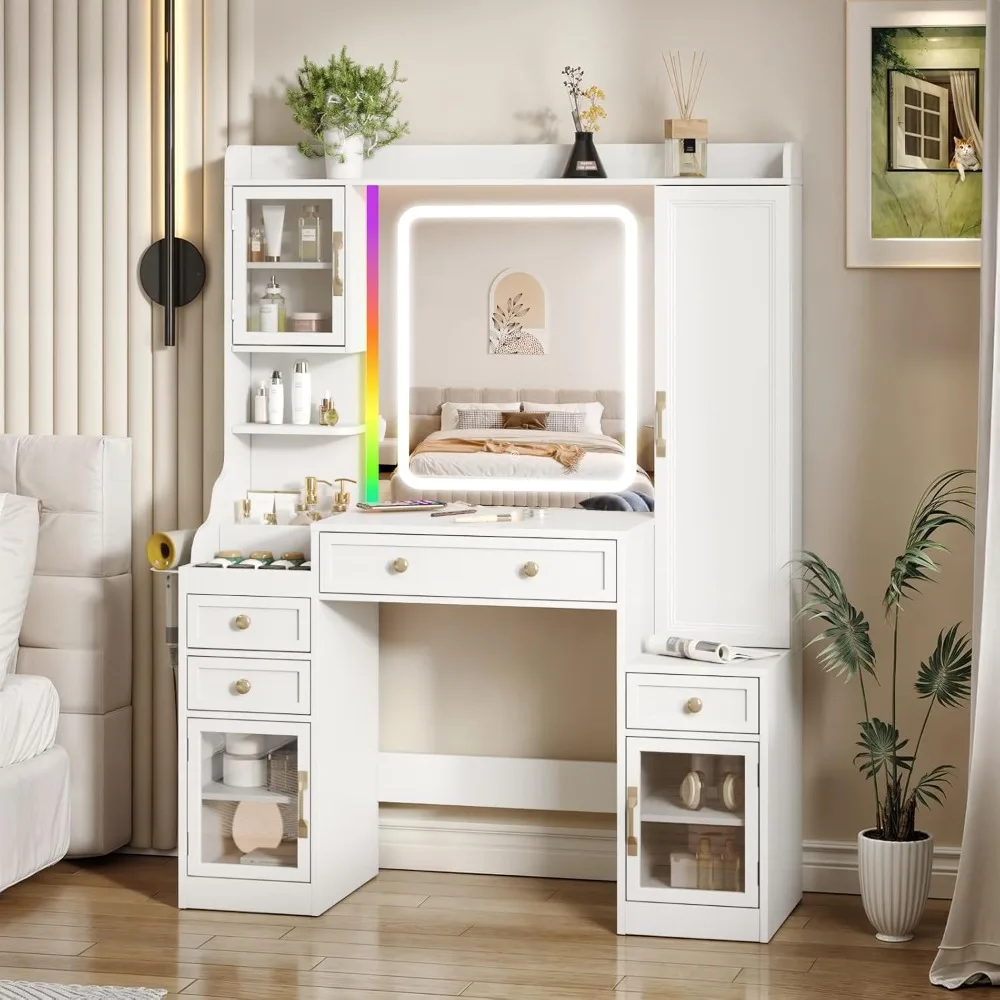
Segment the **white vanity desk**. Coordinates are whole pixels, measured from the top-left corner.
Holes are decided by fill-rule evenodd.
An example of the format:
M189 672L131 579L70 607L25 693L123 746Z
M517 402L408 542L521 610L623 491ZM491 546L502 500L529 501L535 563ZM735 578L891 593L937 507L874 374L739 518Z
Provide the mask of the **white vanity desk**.
M799 156L792 144L713 145L714 178L677 182L661 178L662 145L602 147L602 157L621 182L559 181L562 147L389 147L378 155L387 180L423 201L454 184L509 186L523 199L638 201L642 206L646 364L656 391L641 407L655 422L656 515L562 509L534 521L464 524L422 513L334 514L309 527L241 521L239 509L254 493L301 491L304 476L365 478L360 455L366 282L380 271L366 266L365 185L326 183L294 150L236 147L228 153L226 195L231 217L226 259L225 463L194 545L195 564L224 551L309 552L310 571L182 567L179 576L179 906L319 915L373 877L379 868L379 803L614 816L614 842L594 837L595 876L616 879L619 933L768 941L801 897L801 706L788 567L800 544L799 423ZM615 676L613 761L379 752L379 610L381 602L533 609L573 609L614 617L614 645L605 668ZM246 262L247 227L263 204L285 203L292 219L302 203L316 203L331 232L342 233L343 260L319 264ZM275 368L289 372L298 357L308 356L315 387L332 386L342 418L336 428L248 425L251 393ZM253 329L248 312L274 269L298 309L316 303L332 318L327 332L273 335ZM777 650L773 657L718 666L643 654L642 641L654 631ZM475 851L460 862L442 856L440 866L475 870ZM427 868L426 855L391 859L399 867ZM491 859L481 870L522 875Z

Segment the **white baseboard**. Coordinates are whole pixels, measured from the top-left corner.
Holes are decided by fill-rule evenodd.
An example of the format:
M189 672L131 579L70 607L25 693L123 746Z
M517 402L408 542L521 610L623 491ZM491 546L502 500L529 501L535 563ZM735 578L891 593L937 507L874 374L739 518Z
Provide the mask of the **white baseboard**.
M859 894L857 847L855 842L838 842L806 841L803 845L803 887L806 892ZM952 899L959 860L960 847L935 846L929 896L934 898Z
M380 868L483 873L613 881L615 877L615 832L608 829L524 825L468 820L444 820L382 814L380 821ZM808 841L803 844L803 889L808 892L857 894L859 890L856 843ZM932 898L952 898L959 857L958 847L939 847L935 850L930 892Z

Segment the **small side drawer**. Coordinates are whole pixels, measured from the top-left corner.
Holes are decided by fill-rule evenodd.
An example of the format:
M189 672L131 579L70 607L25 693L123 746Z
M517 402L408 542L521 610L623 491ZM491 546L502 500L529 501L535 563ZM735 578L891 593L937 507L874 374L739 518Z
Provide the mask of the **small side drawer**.
M265 651L310 652L310 600L306 598L277 598L243 597L190 594L187 599L186 636L188 648Z
M243 712L266 712L270 714L308 714L310 710L310 661L306 659L241 658L209 656L189 656L187 660L188 694L188 710Z
M758 678L664 674L627 673L626 678L626 728L634 730L654 730L729 733L759 733L759 685Z

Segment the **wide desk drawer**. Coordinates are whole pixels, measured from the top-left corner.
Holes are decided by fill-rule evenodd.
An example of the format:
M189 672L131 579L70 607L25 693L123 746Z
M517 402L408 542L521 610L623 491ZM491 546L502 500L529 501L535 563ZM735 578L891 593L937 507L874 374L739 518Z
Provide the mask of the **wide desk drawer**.
M310 710L310 659L280 659L191 655L187 659L187 697L189 710L242 712L266 712L272 714L308 714Z
M754 734L759 732L759 691L757 678L668 674L628 673L626 677L626 728L634 730L654 730Z
M320 592L324 594L421 598L442 598L553 602L614 602L616 598L616 546L614 541L482 536L435 536L345 533L320 535Z
M187 599L186 633L187 647L194 648L269 651L306 652L310 651L310 600L306 598L275 598L190 594Z

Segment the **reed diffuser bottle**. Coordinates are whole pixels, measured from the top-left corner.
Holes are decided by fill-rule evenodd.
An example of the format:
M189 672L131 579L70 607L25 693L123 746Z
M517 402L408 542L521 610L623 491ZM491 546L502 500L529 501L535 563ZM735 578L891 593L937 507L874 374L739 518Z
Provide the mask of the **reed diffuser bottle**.
M669 178L684 177L705 178L707 174L708 120L693 117L695 103L699 95L706 67L706 60L704 52L693 54L686 75L683 59L680 52L670 52L662 57L681 118L664 120L665 162L665 176Z

